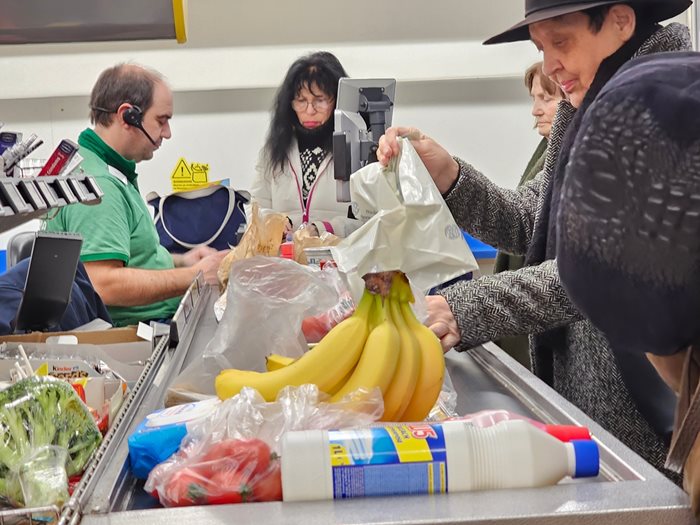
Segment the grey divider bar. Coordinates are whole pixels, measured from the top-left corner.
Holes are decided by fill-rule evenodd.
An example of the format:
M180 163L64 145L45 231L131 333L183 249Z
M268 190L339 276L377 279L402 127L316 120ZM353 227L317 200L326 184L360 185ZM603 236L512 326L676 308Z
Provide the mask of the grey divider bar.
M58 525L77 525L82 518L83 512L108 512L109 496L119 481L121 470L128 468L127 460L128 454L127 439L128 435L144 416L158 408L154 402L159 396L147 395L153 390L164 391L173 379L173 370L179 370L178 363L181 359L174 356L175 352L169 352L168 337L162 337L147 363L139 379L121 408L114 423L105 437L69 501L64 505ZM192 288L201 289L204 285L203 276L200 271L181 301L188 297ZM203 307L200 303L205 301L198 301L193 307L198 310L191 316L190 330L194 330L194 327ZM101 502L88 509L84 509L87 501L95 498ZM96 490L98 486L106 494ZM201 294L197 293L196 297L201 299Z
M169 352L167 338L163 338L159 343L156 351L127 400L128 406L122 407L117 420L97 452L88 470L68 502L64 507L58 525L75 525L80 521L84 513L109 513L110 497L115 489L124 479L124 471L128 469L128 448L127 437L145 416L161 407L168 387L179 371L187 352L175 351ZM204 278L201 271L192 283L180 302L180 306L194 297L198 299L193 305L187 324L180 335L180 343L188 345L207 301L210 290L204 282ZM192 295L193 288L199 291ZM89 500L91 507L86 508Z
M168 348L167 337L163 337L158 343L154 351L148 360L139 379L123 404L102 443L96 452L69 501L64 506L59 521L59 525L73 524L78 523L81 517L83 500L88 493L94 480L98 479L104 469L104 459L109 457L114 448L125 438L126 424L144 396L146 387L157 372Z
M11 524L20 523L25 523L24 519L29 523L49 521L48 516L52 522L58 519L59 515L59 510L57 506L51 504L51 506L27 508L13 508L0 510L0 524L11 523Z

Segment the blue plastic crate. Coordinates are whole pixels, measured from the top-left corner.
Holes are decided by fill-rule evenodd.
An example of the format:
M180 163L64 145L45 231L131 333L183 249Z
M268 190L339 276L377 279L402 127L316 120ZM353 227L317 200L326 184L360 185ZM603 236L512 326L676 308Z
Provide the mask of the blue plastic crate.
M464 237L476 260L483 259L491 259L496 258L497 250L489 245L484 243L465 232L463 232Z

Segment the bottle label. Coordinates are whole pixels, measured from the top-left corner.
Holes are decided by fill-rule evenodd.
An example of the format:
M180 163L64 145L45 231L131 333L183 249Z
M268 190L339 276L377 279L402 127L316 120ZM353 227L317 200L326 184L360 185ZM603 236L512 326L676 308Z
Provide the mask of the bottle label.
M338 499L371 496L444 493L448 491L448 476L444 433L441 426L424 423L399 424L353 430L329 430L329 449L332 471L334 498Z

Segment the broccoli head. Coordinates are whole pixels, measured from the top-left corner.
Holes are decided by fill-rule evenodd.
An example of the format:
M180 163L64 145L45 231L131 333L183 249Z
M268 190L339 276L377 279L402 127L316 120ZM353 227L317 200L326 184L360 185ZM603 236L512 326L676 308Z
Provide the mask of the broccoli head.
M23 502L21 491L15 477L24 463L32 453L41 447L53 445L67 449L66 474L70 476L80 473L84 470L92 454L101 443L101 435L89 411L69 384L64 381L50 377L33 376L18 382L0 393L0 498L4 498L15 504Z

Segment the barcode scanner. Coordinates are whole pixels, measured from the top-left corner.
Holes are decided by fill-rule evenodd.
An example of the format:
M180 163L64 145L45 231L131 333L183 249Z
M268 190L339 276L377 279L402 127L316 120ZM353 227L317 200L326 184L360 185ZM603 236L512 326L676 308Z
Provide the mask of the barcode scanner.
M127 125L138 128L148 139L155 147L157 144L148 133L143 126L143 113L140 107L136 105L132 105L123 111L123 120ZM116 113L116 110L112 111L107 109L95 106L92 106L92 109L109 113Z

